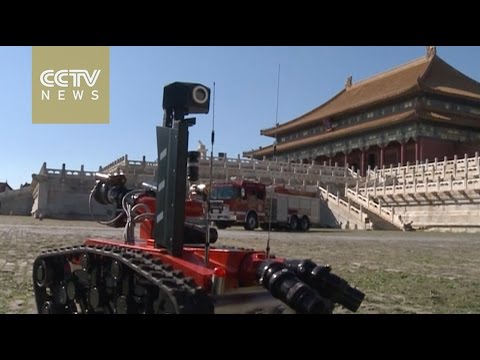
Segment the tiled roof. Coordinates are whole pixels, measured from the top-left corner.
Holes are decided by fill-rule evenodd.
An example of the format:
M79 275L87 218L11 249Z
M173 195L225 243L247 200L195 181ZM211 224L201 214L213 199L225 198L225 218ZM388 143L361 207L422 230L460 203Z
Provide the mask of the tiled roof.
M354 84L342 90L330 100L309 112L277 127L262 130L261 135L272 136L284 134L319 122L326 118L357 110L366 106L372 105L422 90L426 91L470 98L476 100L480 100L480 84L458 71L435 55L428 57L423 57L403 65Z
M427 90L439 93L469 98L475 100L480 100L480 83L470 78L457 70L437 56L435 56L431 62L431 65L421 81L421 86Z

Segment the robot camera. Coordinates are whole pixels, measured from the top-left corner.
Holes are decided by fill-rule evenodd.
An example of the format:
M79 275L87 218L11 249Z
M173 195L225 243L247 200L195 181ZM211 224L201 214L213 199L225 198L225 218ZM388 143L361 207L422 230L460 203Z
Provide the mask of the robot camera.
M171 110L185 114L206 114L209 112L210 98L210 89L202 84L194 83L175 82L164 87L163 104L163 109Z

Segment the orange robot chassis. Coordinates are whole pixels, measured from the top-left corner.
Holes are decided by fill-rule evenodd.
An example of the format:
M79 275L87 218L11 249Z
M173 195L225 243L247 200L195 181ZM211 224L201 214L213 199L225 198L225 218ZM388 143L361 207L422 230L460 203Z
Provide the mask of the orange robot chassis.
M289 313L328 314L333 312L336 305L340 305L352 311L357 311L364 298L364 294L333 273L329 266L319 266L309 260L290 260L271 256L268 251L212 246L217 239L217 231L207 225L189 223L189 214L198 213L198 203L185 199L187 179L193 182L198 179L198 166L195 162L195 152L188 153L188 127L195 124L195 118L185 119L187 114L205 114L209 112L210 89L204 85L177 82L164 87L163 109L165 113L163 127L157 127L158 167L156 185L143 184L139 189L127 189L125 176L121 174L97 174L97 182L90 196L90 201L116 205L118 215L103 224L110 226L125 228L123 241L108 239L88 238L83 245L47 250L37 257L33 266L33 283L38 312L46 314L56 313L115 314L206 313L210 314L233 313ZM139 238L135 239L135 224L140 224Z

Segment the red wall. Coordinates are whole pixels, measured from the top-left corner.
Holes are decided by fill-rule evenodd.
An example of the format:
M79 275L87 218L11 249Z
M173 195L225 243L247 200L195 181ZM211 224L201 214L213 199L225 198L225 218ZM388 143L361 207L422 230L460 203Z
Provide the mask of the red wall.
M457 152L458 150L456 145L454 142L445 140L429 138L421 138L422 150L420 155L421 161L425 161L427 159L432 162L436 158L440 161L442 161L444 157L451 158L455 155L459 157L463 157L463 153L458 154Z
M456 155L460 158L461 157L463 158L465 153L468 154L468 157L472 157L475 156L475 152L480 152L480 145L478 144L461 143L457 145Z

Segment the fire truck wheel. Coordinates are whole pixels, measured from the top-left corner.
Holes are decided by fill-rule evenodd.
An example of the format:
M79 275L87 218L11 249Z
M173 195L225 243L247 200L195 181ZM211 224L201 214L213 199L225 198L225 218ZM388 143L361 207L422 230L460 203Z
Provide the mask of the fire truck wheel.
M299 230L299 220L297 216L295 215L291 217L289 225L290 225L290 231L295 231Z
M209 239L212 244L216 242L218 238L218 233L216 229L214 228L210 228L210 239Z
M310 225L311 225L308 217L307 216L303 216L300 222L300 229L303 231L308 231L310 229Z
M247 216L246 221L244 226L245 230L253 230L258 226L258 222L256 213L252 211Z

